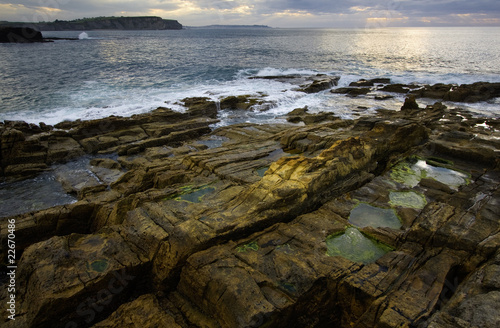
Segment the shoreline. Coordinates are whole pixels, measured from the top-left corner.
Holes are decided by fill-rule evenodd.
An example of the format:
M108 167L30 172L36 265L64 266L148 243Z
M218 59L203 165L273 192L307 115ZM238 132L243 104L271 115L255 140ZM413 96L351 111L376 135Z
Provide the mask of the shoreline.
M355 100L375 88L391 94L403 91L406 99L399 111L379 109L374 115L345 120L326 112L310 113L306 107L291 109L285 117L288 124L235 124L213 129L220 111L250 111L267 104L254 96L229 96L217 102L205 97L183 98L184 113L165 108L129 117L112 116L98 120L62 122L54 126L12 121L0 124L2 175L14 179L49 172L77 202L1 218L2 241L9 239L7 226L15 221L16 253L16 322L3 318L6 327L54 327L58 326L120 327L131 320L146 327L251 327L266 324L276 327L327 325L367 327L377 324L391 327L466 322L471 325L498 322L495 312L480 310L494 303L491 292L500 290L496 277L500 261L497 211L500 197L500 118L475 117L465 110L443 106L441 100L482 101L499 97L500 83L470 85L454 88L441 84L417 89L380 80L363 80L343 89L333 88ZM332 76L295 77L272 76L260 78L300 79L294 83L306 93L329 92L339 79ZM351 238L362 241L363 248L348 253L343 246ZM436 98L435 104L420 107L419 98ZM354 212L369 211L356 220ZM1 254L7 255L6 243L2 243ZM0 298L9 297L4 287ZM369 212L372 221L364 221ZM354 249L357 242L346 246Z
M398 110L398 101L411 94L415 96L423 103L430 104L437 100L445 103L449 106L457 106L475 112L478 117L495 117L496 113L486 110L495 106L492 100L498 96L499 82L476 82L459 84L451 83L408 83L394 82L392 78L374 78L367 81L387 80L387 83L374 83L370 86L362 86L364 79L356 80L349 82L349 78L341 77L341 86L335 86L330 90L319 90L326 93L322 100L319 111L327 110L329 101L338 104L339 108L334 108L334 113L342 117L350 116L349 110L356 115L373 115L373 108L387 108ZM247 94L235 89L235 95L231 94L230 86L223 86L231 81L223 82L211 88L206 85L201 85L202 92L195 92L201 86L194 86L185 90L165 91L165 97L169 100L152 102L151 107L139 108L139 104L131 103L133 108L129 109L126 104L119 103L102 107L91 107L92 113L83 111L79 117L77 112L72 113L61 107L56 108L59 117L65 115L69 117L56 121L46 111L38 112L39 119L29 118L25 115L13 114L6 114L0 115L5 121L21 121L37 125L41 122L47 125L56 125L65 121L75 121L103 119L109 116L116 116L129 117L136 114L148 114L158 107L167 107L180 112L186 111L181 100L174 96L178 93L183 94L188 98L206 94L212 101L219 102L227 97L236 96L242 96L258 100L262 106L253 106L247 113L253 121L257 121L260 114L269 113L271 117L279 117L294 109L289 107L288 103L302 99L302 103L311 108L307 103L309 98L319 93L305 93L302 86L311 83L306 79L313 79L314 75L308 75L303 72L289 74L285 71L282 75L253 75L237 78L237 81L241 80L271 82L283 84L283 89L270 97L259 89L265 89L265 85L261 86L255 84ZM364 113L355 107L356 100L363 101L368 110ZM486 97L474 99L474 94L480 94L482 87L485 91ZM335 75L318 72L316 76L335 77ZM272 87L278 91L280 85ZM29 113L30 117L38 114L36 113ZM287 91L294 94L287 95ZM152 97L159 98L158 94ZM388 100L395 103L387 103ZM310 99L315 102L319 100ZM266 73L266 69L261 72Z

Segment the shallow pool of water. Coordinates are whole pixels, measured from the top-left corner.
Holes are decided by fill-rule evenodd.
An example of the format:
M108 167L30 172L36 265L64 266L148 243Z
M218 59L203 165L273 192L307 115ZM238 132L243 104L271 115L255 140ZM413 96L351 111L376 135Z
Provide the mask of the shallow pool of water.
M267 167L263 167L255 170L256 172L259 176L260 177L264 177L265 173L270 168L266 166Z
M359 203L350 213L349 222L358 227L365 227L370 226L375 228L380 227L387 227L395 229L399 229L401 226L401 222L396 213L394 209L386 209L377 207L364 203Z
M449 186L454 189L458 189L462 185L467 184L469 176L467 174L457 171L442 167L435 166L429 165L426 161L422 160L418 160L412 167L412 169L423 177L432 178L440 182Z
M61 184L56 179L52 173L47 172L40 175L38 177L17 182L0 183L0 217L6 217L46 209L55 206L68 204L76 202L76 198L66 193Z
M458 171L443 167L431 165L424 160L420 159L413 163L405 162L397 164L391 171L391 178L396 181L401 183L409 187L414 187L424 178L431 178L449 186L451 188L456 190L461 186L467 184L469 181L469 175Z
M211 149L220 147L226 142L230 140L229 138L222 136L212 135L205 139L199 140L198 139L197 143L202 144L208 147L208 149Z
M341 256L355 262L360 262L364 264L372 263L388 252L392 250L391 248L385 245L367 237L354 227L349 227L342 235L335 235L327 238L326 242L327 248L327 256Z
M391 191L389 194L390 204L394 206L398 206L408 208L420 209L424 208L427 203L427 201L424 195L411 191Z
M200 203L205 195L212 193L216 189L213 187L202 187L202 188L194 190L195 191L187 192L179 196L177 199L179 201L183 201L193 203Z

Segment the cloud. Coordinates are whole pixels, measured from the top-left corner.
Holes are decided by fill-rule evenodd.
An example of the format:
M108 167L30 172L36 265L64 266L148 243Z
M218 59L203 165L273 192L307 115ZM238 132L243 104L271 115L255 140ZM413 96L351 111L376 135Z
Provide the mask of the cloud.
M185 25L232 24L254 24L265 23L272 26L317 27L355 27L425 25L475 25L496 25L500 16L500 7L497 0L347 0L343 1L323 0L162 0L0 0L0 20L23 21L52 21L56 19L72 19L99 16L121 16L154 15L178 20Z

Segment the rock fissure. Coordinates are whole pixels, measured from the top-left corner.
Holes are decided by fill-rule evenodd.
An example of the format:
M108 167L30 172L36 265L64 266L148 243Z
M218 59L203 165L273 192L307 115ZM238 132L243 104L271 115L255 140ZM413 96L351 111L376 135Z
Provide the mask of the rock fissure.
M48 169L53 159L67 161L87 153L118 152L118 159L92 162L108 168L128 168L114 181L96 174L103 187L80 190L78 203L18 216L18 234L30 237L19 265L20 294L27 297L18 317L25 327L63 326L76 318L73 308L93 295L112 293L112 302L97 318L104 321L84 324L89 327L120 327L129 315L150 328L160 321L144 319L151 315L170 327L319 327L323 326L362 327L428 326L446 328L443 320L496 323L494 316L473 317L473 310L494 304L490 294L499 288L492 274L498 261L494 256L500 244L500 224L496 215L500 202L497 139L455 138L459 134L477 135L480 121L459 110L448 110L439 103L425 108L405 108L398 112L380 111L374 119L320 123L333 118L308 113L305 126L243 124L211 130L218 106L207 98L185 99L187 110L185 115L161 108L150 114L85 122L67 122L39 137L18 122L1 126L1 164L3 177L16 178ZM365 226L347 240L355 246L361 235L393 248L376 259L361 263L342 254L327 256L327 238L347 232L349 213L361 202L374 207L392 208L401 219L401 228ZM451 185L425 178L409 186L397 180L390 170L413 155L423 158L447 158L441 164L457 172L468 173L467 184ZM419 210L402 201L391 205L391 192L410 192L423 195L427 203ZM214 149L196 142L205 135L227 138ZM179 198L183 193L196 192L209 185L211 190L184 200ZM281 149L300 149L301 155L287 156ZM372 258L371 248L359 250L363 259ZM448 119L464 114L471 123L463 126L462 120ZM20 159L27 159L31 166L19 166ZM269 166L263 177L255 170ZM487 131L493 137L499 136L496 130ZM306 115L300 111L294 111L295 116ZM2 220L2 239L6 230ZM45 148L43 140L52 140Z

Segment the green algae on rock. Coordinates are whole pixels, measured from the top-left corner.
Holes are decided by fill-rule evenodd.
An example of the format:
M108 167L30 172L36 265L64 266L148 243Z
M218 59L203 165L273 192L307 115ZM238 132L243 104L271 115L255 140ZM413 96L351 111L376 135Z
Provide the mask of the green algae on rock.
M394 206L398 206L408 208L420 209L424 208L427 203L426 197L419 193L411 191L391 191L389 194L390 201L389 203Z
M351 210L349 218L349 222L358 227L365 227L370 226L375 228L380 227L387 227L395 229L399 229L401 226L401 222L396 213L394 209L386 209L377 207L364 203L359 203L355 208Z
M390 175L393 180L409 187L413 187L417 185L421 178L417 173L417 172L412 169L411 163L405 162L400 162L391 169Z
M369 238L362 234L359 230L354 227L351 227L346 229L345 233L340 235L334 235L330 236L326 239L327 251L327 256L341 256L355 262L360 262L364 264L372 263L385 254L392 250L390 247Z
M105 271L108 268L109 264L108 260L103 259L101 260L97 260L90 263L89 267L94 271L101 273Z
M249 250L257 251L259 248L259 246L256 241L252 241L254 242L251 242L242 246L237 247L237 249L238 253L245 252Z

